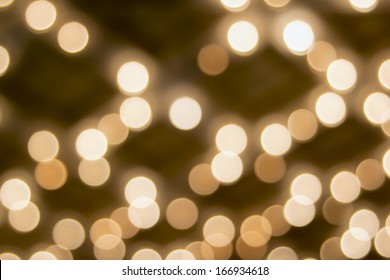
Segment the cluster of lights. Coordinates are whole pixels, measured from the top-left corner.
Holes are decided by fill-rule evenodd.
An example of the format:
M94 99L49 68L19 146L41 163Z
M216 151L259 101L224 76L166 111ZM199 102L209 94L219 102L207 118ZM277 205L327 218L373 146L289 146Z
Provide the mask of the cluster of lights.
M358 79L357 70L351 61L339 57L334 47L330 43L316 40L314 29L306 20L294 19L285 24L280 35L283 43L282 47L290 54L306 58L309 66L314 72L323 75L330 89L317 97L313 111L305 108L297 109L290 114L285 125L281 122L269 123L258 134L257 146L264 151L254 161L254 172L258 179L266 183L277 183L286 175L287 166L284 157L294 146L294 142L303 143L312 140L317 133L320 123L329 128L341 125L347 116L347 105L343 97L354 89ZM325 191L320 179L313 173L301 173L291 181L290 195L282 205L270 205L261 215L255 214L246 217L238 228L233 220L225 214L210 215L203 223L203 241L195 241L180 249L175 248L166 254L165 259L230 259L234 249L242 259L299 259L298 253L286 246L269 249L268 244L272 237L285 235L291 227L305 227L314 220L317 209L316 205ZM330 195L323 204L322 214L330 224L342 225L349 221L349 228L340 236L328 238L322 245L319 254L321 259L345 258L356 259L364 258L370 251L373 243L377 252L385 258L390 258L390 215L386 220L384 228L380 228L380 219L372 209L360 209L353 213L350 204L357 200L362 190L371 191L380 188L386 176L390 177L390 150L385 153L381 163L374 159L368 159L360 163L355 172L343 170L334 175L329 185ZM148 96L151 74L145 62L130 59L116 69L116 83L125 98L115 112L103 116L95 128L89 127L79 132L75 140L75 149L80 158L78 173L80 180L90 187L102 186L110 178L110 165L105 157L111 147L122 144L127 138L130 132L138 132L146 129L152 124L153 112ZM98 259L122 259L126 257L126 244L123 240L131 238L141 231L154 227L161 219L162 214L158 202L156 182L148 176L139 174L128 180L124 188L124 197L128 205L115 209L109 217L95 220L89 230L89 238L92 242L94 255ZM217 150L210 162L198 164L191 169L188 178L189 187L197 195L206 196L215 193L221 185L231 185L238 181L243 174L245 165L243 160L249 141L247 128L234 120L218 128L215 134L215 146ZM69 170L59 158L59 143L57 137L50 131L38 131L31 136L28 142L28 152L33 160L37 162L34 177L38 185L49 192L63 187L67 180ZM10 178L1 185L0 199L3 206L8 209L8 222L18 232L29 232L35 229L40 221L40 210L31 200L33 192L28 183L19 178ZM71 251L83 245L87 237L83 223L75 218L64 218L53 224L52 237L55 244L32 254L30 259L73 259ZM182 88L170 104L167 116L172 126L183 131L196 129L202 121L202 102ZM256 52L265 39L258 25L246 20L240 20L231 24L226 31L225 42L237 56L250 56ZM194 227L200 219L201 210L192 199L185 197L172 199L166 208L165 217L171 227L178 230L186 230ZM26 8L25 20L29 28L36 33L47 32L56 27L57 9L50 1L39 0L30 3ZM386 136L390 134L390 99L386 93L375 92L367 95L362 110L369 123L381 127ZM77 54L87 47L89 40L89 30L80 22L72 21L63 24L58 30L57 41L61 49L68 54ZM229 56L223 44L207 44L198 53L198 65L201 71L210 76L222 74L228 68ZM390 60L386 60L378 68L378 82L386 92L390 90ZM221 0L221 5L229 11L240 12L248 8L252 2L248 0ZM151 248L141 248L128 257L135 260L164 258L159 252ZM351 7L360 12L369 12L377 6L377 0L350 0ZM11 61L9 51L0 44L0 77L6 73ZM270 8L279 9L289 4L290 0L264 0ZM0 259L19 259L17 255L7 252L0 255ZM0 0L0 8L10 6L13 0Z

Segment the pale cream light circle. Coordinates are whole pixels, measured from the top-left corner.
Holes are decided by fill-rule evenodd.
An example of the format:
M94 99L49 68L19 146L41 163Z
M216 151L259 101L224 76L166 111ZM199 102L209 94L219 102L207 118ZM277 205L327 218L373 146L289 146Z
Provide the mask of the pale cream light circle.
M144 65L139 62L135 61L127 62L120 67L117 73L117 82L121 90L125 93L131 95L140 94L145 91L149 83L149 73L147 69Z
M6 7L10 5L15 1L13 0L0 0L0 8L2 8Z
M381 124L389 120L385 118L385 114L390 108L390 97L387 95L383 93L379 92L375 92L375 93L370 94L365 100L363 108L364 109L364 113L366 117L371 123L376 124Z
M57 12L55 6L51 2L43 0L35 1L30 3L26 10L25 17L27 24L33 29L38 31L42 31L48 29L53 25L55 21L57 16Z
M378 78L380 83L384 88L389 89L390 89L390 59L386 60L380 65L378 72Z
M48 131L38 131L31 136L28 142L28 151L31 157L35 160L39 162L46 162L51 160L56 157L59 151L59 144L57 139L55 135Z
M203 241L195 241L186 246L185 249L192 253L197 260L213 260L215 259L214 252L212 248L207 242Z
M331 182L331 192L333 197L338 201L342 203L349 203L355 200L359 196L361 189L359 180L356 175L350 172L346 171L342 171L334 176Z
M387 150L385 154L382 161L383 168L387 176L390 177L390 150Z
M8 219L11 226L16 230L22 232L29 232L35 229L37 226L40 220L40 212L38 208L34 203L30 202L27 206L20 210L11 210L8 214Z
M346 259L341 249L341 238L339 237L333 237L328 239L322 244L322 245L320 249L320 256L321 260L342 260Z
M299 55L303 55L307 53L313 44L315 39L313 31L310 25L304 21L298 20L294 20L286 25L283 32L283 38L286 45L289 50L293 53Z
M283 213L284 217L289 224L295 227L303 227L307 225L312 222L315 216L315 207L312 201L308 198L301 195L297 195L292 197L286 202L284 206Z
M221 215L217 215L212 217L207 220L203 227L203 235L206 241L211 245L215 247L224 247L231 243L235 235L235 228L233 223L230 219L226 217Z
M272 228L270 223L265 217L258 215L253 215L246 218L241 225L240 230L241 237L244 243L252 247L260 247L265 245L270 239L272 235Z
M273 205L268 208L263 212L263 216L268 220L271 226L272 230L272 236L281 236L288 232L291 227L285 219L283 213L283 206L279 205Z
M122 233L121 228L116 221L107 218L103 218L94 222L90 229L90 238L92 242L93 243L97 243L96 242L101 236L106 235L114 235L120 238L122 237Z
M102 185L109 179L111 170L108 161L104 158L100 158L96 160L90 160L82 159L78 167L78 173L81 180L86 184L94 187Z
M169 118L172 124L177 128L183 130L190 130L195 128L200 123L202 115L202 109L197 101L189 97L180 97L173 102L170 107L169 112Z
M205 74L213 76L218 75L225 71L228 66L229 62L229 57L225 49L215 44L211 44L203 47L199 52L197 58L198 66Z
M298 260L298 257L295 251L292 249L288 247L283 246L274 249L270 252L267 258L267 260Z
M105 234L98 238L97 240L94 244L94 254L97 260L119 260L123 259L125 255L126 249L124 242L117 236L112 234Z
M9 53L7 50L7 49L0 45L0 78L6 72L10 64L10 58Z
M31 192L29 186L23 181L19 179L10 179L3 183L1 187L0 194L0 198L1 202L7 209L12 210L20 210L24 208L29 204L31 197Z
M267 251L267 245L256 247L249 246L248 244L243 241L242 237L239 237L236 241L235 245L235 249L238 256L243 260L259 260L263 258Z
M227 39L230 46L235 52L241 55L247 55L252 53L258 45L259 41L259 36L258 31L255 26L251 23L247 21L238 21L230 26L227 35Z
M68 176L68 172L66 167L60 160L54 159L47 162L41 162L36 166L34 174L36 182L43 188L47 190L56 190L62 187L66 182Z
M98 128L99 130L104 133L106 137L109 144L112 145L117 145L125 141L128 136L129 132L129 130L127 126L125 126L120 117L118 114L109 114L105 116L99 121Z
M51 245L45 250L50 253L51 253L59 260L73 260L73 256L71 252L66 248L62 246L58 245Z
M132 224L129 219L128 212L128 207L121 207L114 210L110 216L110 218L114 221L120 226L121 230L121 238L124 239L130 238L134 236L138 233L139 229L139 228Z
M215 260L229 260L233 253L233 245L232 243L228 243L228 245L221 247L217 247L210 244L209 244L213 251Z
M378 231L375 237L375 247L378 253L382 256L386 258L390 258L390 227L388 226L383 228Z
M323 94L317 99L315 107L316 113L321 123L329 127L334 127L339 125L345 120L347 111L346 105L342 97L332 92L328 92Z
M342 225L348 222L349 219L353 212L352 204L348 204L342 203L336 200L331 196L324 202L322 209L322 212L323 216L328 223L335 225Z
M121 104L120 108L120 112L119 114L121 119L126 126L134 130L139 131L145 129L150 124L152 117L152 113L151 108L149 104L146 100L139 97L133 97L127 99Z
M77 53L83 50L87 46L89 39L89 34L87 28L79 22L70 22L63 25L60 29L58 33L57 39L60 46L64 51L72 54Z
M245 9L250 4L250 0L220 0L220 1L225 8L230 11L241 11Z
M212 172L215 178L222 183L230 184L238 180L241 176L243 172L243 164L239 156L233 153L229 152L220 152L213 158L211 166Z
M315 42L312 48L308 53L307 56L307 60L310 67L319 72L325 72L327 69L330 63L337 59L337 54L335 48L330 44L324 41L318 41L316 42Z
M82 131L79 135L76 140L76 149L79 155L83 158L89 160L96 160L104 156L106 152L108 147L108 143L106 138L104 134L100 131L96 129L89 129Z
M20 257L13 253L4 253L0 254L0 260L20 260Z
M54 254L51 253L46 251L41 251L34 253L30 258L30 260L57 260L57 259Z
M319 199L322 193L322 185L320 181L317 177L312 174L306 173L305 173L296 177L291 184L290 191L292 196L299 195L300 195L304 196L308 198L314 203Z
M351 228L344 233L341 239L341 249L345 256L351 259L360 259L366 256L369 252L371 248L371 243L370 238L367 232L360 228Z
M162 259L159 253L152 249L144 248L146 249L137 250L139 251L135 252L131 259L134 260L160 260Z
M272 155L278 156L283 155L289 151L291 147L292 143L292 139L290 134L287 128L280 124L271 124L264 129L261 134L261 145L264 151Z
M259 155L255 162L254 166L254 170L255 174L259 180L268 183L274 183L282 179L286 172L286 163L283 157L276 156L270 155L266 153L262 153L264 154Z
M353 88L356 83L357 79L357 73L354 65L350 61L343 59L339 59L334 61L328 66L327 73L327 79L330 86L334 89L338 91L344 92L349 90Z
M300 109L293 112L289 117L287 126L290 133L293 138L299 141L307 141L311 139L316 135L318 128L318 122L315 116L311 111L304 109Z
M359 12L366 13L367 13L373 10L377 6L378 2L378 0L349 0L349 2L352 8Z
M386 176L380 162L376 160L372 159L366 159L360 163L356 170L356 174L361 184L361 187L366 190L372 191L377 189L383 185Z
M171 252L166 256L166 260L195 260L195 258L193 254L187 250L183 249L178 249Z
M217 133L215 141L217 146L220 151L226 151L234 153L238 155L243 152L247 145L247 135L244 129L240 126L233 124L229 124L220 128Z
M265 3L271 7L276 8L281 8L287 5L290 1L291 0L264 0Z
M144 198L139 198L134 201L130 206L128 210L129 219L134 225L141 229L147 229L152 227L158 222L160 215L160 210L158 205L153 199L142 197Z
M131 204L136 200L142 198L149 198L152 203L156 198L157 194L157 190L155 184L152 180L148 178L143 176L138 176L140 177L135 177L129 180L125 188L125 197L128 203Z
M372 211L366 209L362 209L354 213L351 218L349 223L349 227L352 228L359 228L365 230L371 239L374 238L379 229L379 220L376 214Z
M188 179L190 188L197 194L200 195L209 195L213 193L218 189L219 185L219 181L214 178L211 168L212 167L208 164L199 164L194 167L191 171Z
M193 226L196 222L198 218L198 208L193 201L186 198L178 198L169 203L166 210L166 217L169 224L176 229L183 230L187 229Z
M62 246L70 250L74 250L80 247L84 243L85 237L85 232L84 228L81 223L73 219L68 218L58 221L55 225L52 232L53 239L57 244Z

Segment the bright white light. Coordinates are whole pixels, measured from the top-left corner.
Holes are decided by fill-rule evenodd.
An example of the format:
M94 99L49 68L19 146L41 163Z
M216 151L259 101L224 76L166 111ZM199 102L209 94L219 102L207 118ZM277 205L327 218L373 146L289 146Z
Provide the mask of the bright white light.
M121 104L120 109L120 117L124 124L128 127L134 130L139 131L144 129L149 126L152 118L152 112L149 103L145 100L139 97L133 97L127 99Z
M234 11L236 12L244 10L249 5L250 1L251 0L220 0L220 1L225 8L230 11Z
M240 126L233 124L229 124L220 128L217 133L215 141L217 146L220 151L225 151L232 152L236 154L243 152L247 145L247 136L245 130Z
M189 97L180 97L174 101L170 107L169 114L169 118L172 124L177 128L183 130L189 130L193 129L200 123L202 115L202 109L197 101Z
M385 113L389 110L390 110L390 100L389 96L383 93L377 92L370 94L366 99L364 103L364 112L368 120L374 124L381 124L389 120L385 117Z
M323 94L317 99L316 106L316 113L321 123L325 125L330 127L334 127L340 125L344 120L346 116L347 110L346 105L343 99L338 95L334 93L329 92Z
M264 150L269 154L277 156L282 155L286 153L290 150L292 142L291 136L288 130L285 126L278 124L271 124L264 129L261 135L261 144Z
M357 73L354 65L350 61L343 59L339 59L330 63L327 70L327 79L330 86L334 89L341 92L345 92L351 89L355 86L357 79Z
M233 153L229 152L220 152L213 158L211 166L212 168L212 172L215 178L219 181L223 183L232 183L238 180L242 174L243 170L243 164L239 156Z
M378 0L349 0L350 4L352 7L354 9L359 12L366 13L372 11L377 6L378 2Z
M10 57L8 52L7 49L0 45L0 78L3 74L4 75L8 68L10 63Z
M259 35L257 30L255 26L251 23L247 21L239 21L230 26L227 35L228 42L232 49L239 54L243 55L247 55L253 52L257 46L259 41Z
M55 21L57 16L57 12L55 6L49 1L40 0L32 2L26 9L25 17L27 24L33 29L38 31L42 31L48 29L53 25Z
M76 149L79 155L83 158L89 160L96 160L104 156L107 150L108 144L107 140L104 134L98 130L94 129L87 129L80 133L76 141Z
M60 29L58 33L57 39L60 46L64 51L72 54L77 53L83 50L87 46L89 39L89 34L87 28L79 22L70 22L63 25Z
M117 75L117 81L120 88L127 94L133 95L142 93L147 87L149 83L149 73L147 69L144 65L140 63L135 61L131 61L124 64L119 68Z
M283 38L285 43L290 51L294 53L299 55L303 55L307 53L307 51L311 48L313 44L315 39L313 31L310 25L303 21L299 20L294 20L286 25L283 32Z

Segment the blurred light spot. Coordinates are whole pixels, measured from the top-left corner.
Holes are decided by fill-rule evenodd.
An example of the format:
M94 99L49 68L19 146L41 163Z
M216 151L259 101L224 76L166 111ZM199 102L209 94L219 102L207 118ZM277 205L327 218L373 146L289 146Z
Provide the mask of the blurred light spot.
M344 233L341 239L341 249L345 256L351 259L360 259L366 256L369 252L371 248L371 244L369 235L365 230L358 228L351 228Z
M223 7L230 11L233 11L238 12L243 10L249 6L250 2L250 0L220 0L221 4L222 2Z
M185 249L192 253L197 260L211 260L215 259L214 257L214 253L212 248L208 243L200 241L196 241L189 244Z
M97 260L119 260L123 259L125 255L126 249L124 242L117 236L112 234L106 234L104 235L103 235L97 239L94 245L94 254Z
M76 149L79 155L83 158L89 160L96 160L104 156L106 152L108 147L108 143L106 138L104 134L100 131L95 129L88 129L81 132L77 138L76 143Z
M318 124L317 120L315 116L311 111L304 109L300 109L295 111L289 116L288 121L288 129L290 133L293 138L299 141L307 141L311 139L316 135L318 128Z
M241 238L245 243L251 247L260 247L265 245L270 240L272 233L272 229L271 225L267 219L259 215L254 215L245 219L241 225L240 230Z
M259 35L257 30L255 26L251 23L247 21L238 21L230 26L227 35L227 39L230 46L235 52L241 55L249 55L255 50L258 45L259 41Z
M267 260L298 260L298 257L295 251L292 249L288 247L283 246L274 249L270 252L267 258Z
M338 201L342 203L348 203L352 202L357 199L360 193L360 183L358 178L353 173L346 171L342 171L334 176L331 182L331 192L333 197Z
M56 157L59 151L59 144L57 139L55 135L48 131L38 131L31 136L28 142L28 151L31 157L35 160L39 162L46 162L51 160Z
M285 219L283 213L283 206L279 205L273 205L266 209L263 213L263 217L267 219L269 222L271 226L272 230L272 236L281 236L288 232L290 228L290 226Z
M388 150L384 155L382 162L383 168L387 176L390 177L390 150Z
M200 195L209 195L213 193L217 190L219 186L219 182L215 179L212 172L211 167L209 164L200 164L196 166L191 170L191 171L188 179L190 188L197 194Z
M35 179L39 185L43 188L47 190L56 190L62 187L65 183L67 179L68 175L67 169L65 165L60 161L56 159L46 162L41 162L36 166L35 171Z
M41 251L34 253L30 258L30 260L57 260L57 259L54 254L51 253L46 251Z
M342 203L336 200L331 196L324 202L323 206L322 211L323 216L328 223L335 225L342 225L346 223L351 215L353 210L352 206L349 204Z
M290 191L292 196L300 195L304 196L308 198L314 203L320 198L322 191L322 185L319 179L315 176L311 174L306 173L298 176L294 179L291 185Z
M238 180L241 176L243 172L243 164L239 156L233 153L229 152L220 152L213 158L211 166L212 172L215 178L222 183L230 184Z
M112 212L110 218L114 221L120 226L121 230L121 238L124 239L130 238L134 236L138 233L139 229L139 228L135 226L130 222L128 214L128 207L120 207Z
M98 129L102 132L103 132L107 139L109 145L117 145L125 141L128 136L129 132L128 128L125 126L120 117L118 114L108 114L101 119L98 125Z
M134 260L160 260L162 259L159 253L154 250L150 249L142 249L136 252L135 252L131 259Z
M76 22L70 22L63 25L59 30L57 39L60 46L64 51L72 54L77 53L83 50L87 46L89 39L89 35L88 31L86 27L80 23Z
M378 0L349 0L349 2L352 8L359 12L366 13L367 13L373 10L377 6L378 2Z
M5 74L10 64L10 58L9 53L7 49L0 45L0 77Z
M375 246L377 253L386 258L390 258L390 228L388 225L387 227L380 229L377 233L375 237Z
M233 124L229 124L220 128L217 133L215 141L217 146L220 151L224 151L231 152L238 155L243 152L247 145L247 136L245 130L240 126Z
M0 0L0 8L2 8L6 7L10 5L15 1L13 0Z
M78 171L80 179L86 184L94 187L102 185L109 179L111 170L109 164L105 158L100 158L96 160L90 160L82 159L78 167Z
M40 0L30 3L26 10L25 17L27 23L33 30L41 31L49 29L54 23L56 19L57 15L56 7L49 1Z
M307 56L307 60L310 67L316 71L321 72L325 72L328 68L329 64L335 60L336 60L337 56L337 54L335 48L330 44L326 42L322 41L319 41L314 43L313 48L308 52Z
M233 253L233 247L232 243L228 243L228 245L220 247L214 246L211 244L210 244L214 254L214 259L217 260L229 260L231 257Z
M173 102L170 107L169 112L169 118L172 124L177 128L181 130L190 130L195 128L200 123L202 116L202 109L197 101L189 97L180 97Z
M157 191L155 184L151 179L141 176L133 178L127 182L125 189L125 197L128 203L131 204L135 202L135 200L142 198L149 198L151 203L152 202L156 199Z
M321 260L342 260L346 259L341 249L341 238L339 237L334 237L327 239L322 245L320 251L320 256Z
M193 226L196 222L198 218L198 209L196 205L193 201L186 198L178 198L169 203L166 212L166 217L169 224L176 229L183 230L187 229Z
M199 52L197 58L198 65L202 72L206 74L211 76L218 75L225 71L228 66L229 62L229 58L227 52L223 48L219 46L214 44L210 44L202 48Z
M134 225L142 229L147 229L152 227L158 222L160 215L160 211L159 207L156 202L149 198L143 197L144 198L139 198L134 201L130 206L128 210L129 219Z
M258 179L264 182L269 183L274 183L282 179L286 172L286 165L285 161L282 157L274 156L265 153L260 155L259 155L255 162L254 167L254 172Z
M1 187L0 194L1 203L7 208L11 210L20 210L24 208L29 204L31 197L31 192L29 186L23 181L19 179L10 179L3 183Z
M371 123L376 124L381 124L389 120L390 119L385 117L385 113L390 109L390 98L386 94L378 92L376 92L371 94L365 99L364 106L364 112L366 117Z
M20 257L13 253L4 253L0 254L0 260L20 260ZM0 4L1 6L1 2L0 0Z
M152 118L152 113L151 108L148 102L142 98L136 97L126 99L121 105L120 108L120 117L124 124L128 127L134 130L139 131L144 129L149 126Z
M182 249L178 249L171 252L166 256L166 260L195 260L195 258L193 254L187 250Z
M310 199L306 197L301 195L291 197L285 204L283 214L287 222L291 225L295 227L303 227L307 225L312 222L315 216L315 207L313 203Z
M344 92L349 90L353 88L356 83L357 79L357 73L355 67L351 62L344 59L339 59L332 62L329 66L327 70L327 79L330 86L334 89L338 91Z
M122 236L122 232L120 227L117 222L111 219L105 218L103 218L98 220L93 223L90 229L90 238L92 242L93 243L97 243L96 242L101 236L108 235L114 235L120 238Z
M286 25L283 32L283 38L286 45L291 52L298 55L303 55L307 53L312 46L315 40L313 31L310 25L304 21L298 20L294 20Z
M246 242L243 241L242 237L239 237L236 242L235 247L237 253L240 258L244 260L258 260L263 258L266 253L267 249L267 245L262 246L258 247L249 246Z
M349 227L352 228L358 228L362 229L367 232L368 236L369 235L370 239L374 238L376 234L379 229L379 221L377 215L373 212L369 210L365 209L363 209L354 213L351 218L349 223Z
M380 65L378 72L378 78L380 83L384 88L389 89L390 89L390 59L386 60Z
M316 113L321 123L329 127L334 127L339 125L345 120L347 111L346 105L343 99L338 95L334 93L328 92L323 94L317 99L315 109L316 107Z
M224 247L231 243L235 235L235 228L233 223L230 219L226 217L221 215L217 215L212 217L208 219L204 225L203 230L203 235L206 241L211 245L215 247Z
M51 245L45 250L48 252L52 254L59 260L73 260L73 256L71 252L66 248L62 246L56 245Z
M30 202L27 206L20 210L10 210L9 214L8 215L8 219L11 226L16 230L20 232L29 232L35 229L37 226L40 220L40 213L38 208L35 204Z
M265 3L271 7L276 8L281 8L287 5L290 1L291 0L264 0Z
M120 67L117 73L117 81L120 88L125 93L130 95L139 94L145 91L149 83L149 73L147 69L144 65L140 63L135 61L130 61L132 62L127 62Z
M73 219L62 219L56 223L53 229L52 236L53 234L53 239L57 244L62 246L70 250L74 250L80 247L84 243L85 237L85 231L83 226L77 221Z
M356 174L361 184L361 187L366 190L371 191L375 190L382 186L384 182L386 177L381 165L377 160L371 159L366 159L360 163L356 170Z
M261 134L261 144L264 150L268 153L276 156L283 155L289 151L291 147L292 141L290 134L288 130L285 126L278 124L271 124L265 128Z

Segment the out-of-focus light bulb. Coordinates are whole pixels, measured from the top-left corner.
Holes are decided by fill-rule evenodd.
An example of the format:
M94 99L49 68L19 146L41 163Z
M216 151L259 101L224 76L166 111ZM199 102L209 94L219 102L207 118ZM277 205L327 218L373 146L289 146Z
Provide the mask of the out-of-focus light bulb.
M315 39L313 30L309 24L303 21L299 20L294 20L286 25L283 32L283 38L285 43L289 50L295 54L300 55L304 55L309 51L313 44Z
M230 46L237 54L244 55L249 55L255 50L258 45L259 41L259 36L257 28L251 23L247 21L238 21L230 26L227 35L227 39Z

